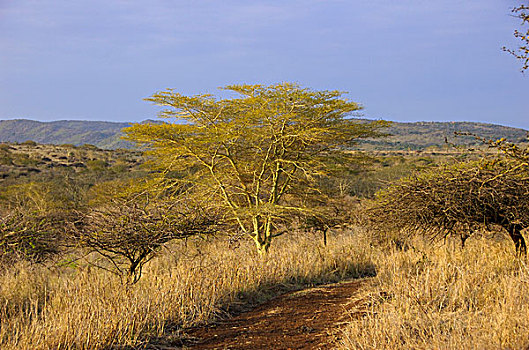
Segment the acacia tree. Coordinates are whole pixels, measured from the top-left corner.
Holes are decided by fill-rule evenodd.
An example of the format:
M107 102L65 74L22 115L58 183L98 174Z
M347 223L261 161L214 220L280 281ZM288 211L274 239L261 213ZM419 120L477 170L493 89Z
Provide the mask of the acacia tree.
M504 47L503 46L503 50L510 53L518 59L522 61L522 73L529 68L529 28L526 30L515 30L513 35L517 38L521 40L520 46L515 50ZM512 9L515 17L521 19L522 23L521 24L522 26L529 25L529 4L523 6L523 4Z
M346 117L352 112L361 109L359 105L342 97L343 93L338 91L313 91L288 82L275 85L233 85L222 88L238 95L233 98L218 99L209 94L185 96L170 90L159 92L146 100L168 108L161 112L161 117L177 119L163 124L136 124L124 130L128 139L147 147L155 162L167 179L185 187L188 195L197 195L216 204L224 212L226 223L232 223L236 230L252 238L261 254L267 251L273 238L285 232L281 227L296 214L310 210L305 204L304 197L319 194L315 179L325 173L326 162L332 154L343 154L341 147L349 145L357 139L376 136L378 128L385 126L385 122L360 123Z
M460 236L463 244L473 231L479 228L491 229L491 225L499 225L507 231L514 243L518 253L526 253L526 243L521 231L529 226L529 151L514 145L507 145L501 140L490 144L500 149L504 156L496 159L484 159L472 162L441 166L406 179L401 180L379 193L377 198L367 210L371 224L380 229L406 229L410 232L420 232L435 238L456 234Z
M144 265L157 255L164 244L173 240L208 234L215 231L216 219L211 213L207 216L201 211L182 203L165 203L158 201L143 201L137 198L130 199L115 199L105 205L93 208L86 213L80 215L80 219L71 225L71 232L79 245L97 253L111 264L109 270L126 279L130 283L135 283L140 279ZM103 265L98 266L106 269Z

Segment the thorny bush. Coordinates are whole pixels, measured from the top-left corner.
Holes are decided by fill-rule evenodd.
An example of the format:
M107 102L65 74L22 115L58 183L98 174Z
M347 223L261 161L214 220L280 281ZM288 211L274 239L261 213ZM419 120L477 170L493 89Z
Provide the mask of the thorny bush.
M64 242L64 235L59 228L63 226L60 216L50 214L43 216L32 215L19 210L0 215L0 263L11 263L16 260L27 260L36 263L40 263L57 254L61 251L61 247Z
M128 283L135 283L140 279L144 265L154 257L164 244L172 240L213 233L217 231L221 221L217 216L199 209L173 205L162 202L147 202L143 203L132 200L116 200L98 208L93 208L71 227L81 246L96 252L108 262L107 266L98 265L125 278Z
M521 231L529 226L529 153L527 148L507 143L503 140L488 141L489 146L499 150L500 154L493 158L484 158L478 161L443 165L401 180L379 193L367 210L370 224L386 232L393 230L406 230L412 233L421 233L433 239L456 234L460 236L463 246L466 239L479 228L490 230L497 226L504 228L509 234L514 243L518 253L526 253L526 244Z

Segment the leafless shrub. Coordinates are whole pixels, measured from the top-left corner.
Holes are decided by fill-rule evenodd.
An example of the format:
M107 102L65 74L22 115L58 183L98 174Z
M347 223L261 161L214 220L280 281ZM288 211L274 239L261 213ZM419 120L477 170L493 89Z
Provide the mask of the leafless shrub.
M529 226L529 174L527 162L523 161L523 150L517 149L515 158L502 151L504 157L492 159L483 159L479 161L442 166L400 181L379 193L377 199L373 201L367 211L370 223L376 227L388 230L402 229L421 233L434 239L451 235L456 233L461 237L462 245L472 232L480 228L490 229L492 225L498 225L507 230L516 247L517 253L526 253L527 247L521 231Z
M310 209L303 212L299 213L299 225L302 230L318 232L322 234L323 244L327 245L329 231L339 231L350 228L359 221L357 217L360 201L354 197L348 196L338 196L334 198L325 197L321 201L310 203Z
M59 253L63 237L57 229L60 226L58 222L59 218L52 216L35 216L19 211L14 211L8 214L4 214L0 216L0 263L10 263L16 260L24 259L35 263L39 263L44 261L50 257Z
M104 206L92 209L87 213L76 223L72 225L73 231L81 246L86 247L104 257L110 264L109 270L125 278L128 283L135 283L140 279L144 265L152 259L165 243L175 239L182 239L192 236L215 233L218 229L220 223L215 216L207 213L203 210L181 206L177 206L159 202L148 202L140 203L134 200L122 200L112 202Z

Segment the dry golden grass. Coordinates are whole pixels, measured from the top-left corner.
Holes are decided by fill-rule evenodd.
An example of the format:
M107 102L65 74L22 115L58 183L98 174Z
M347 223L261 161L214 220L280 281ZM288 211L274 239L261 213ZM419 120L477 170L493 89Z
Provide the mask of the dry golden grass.
M407 250L373 251L371 256L377 268L377 275L358 297L365 301L357 310L365 312L363 318L355 316L345 330L342 339L342 348L353 349L526 349L529 345L529 272L527 259L519 260L514 257L514 248L509 240L501 242L482 239L470 239L464 250L446 245L430 247L416 243L412 249Z
M176 244L147 266L140 282L135 285L122 285L117 277L102 270L87 266L53 268L18 264L2 272L0 276L0 349L97 349L140 345L159 337L178 337L178 329L207 322L237 308L266 299L283 291L315 283L336 281L349 276L359 276L374 273L367 246L358 246L354 235L343 235L333 238L325 249L320 245L321 238L309 235L298 237L292 236L275 240L268 257L260 258L252 245L246 242L236 249L230 248L225 240L190 242L186 248L183 242Z
M529 345L529 273L528 260L515 260L512 242L471 239L464 250L448 245L427 246L416 241L411 249L399 250L370 245L365 233L358 229L353 235L343 234L331 238L326 249L320 244L321 237L306 235L283 237L274 242L269 255L261 259L250 242L242 242L240 247L234 249L224 240L177 243L148 265L140 283L131 286L123 285L116 276L84 264L76 267L55 267L31 266L21 263L2 271L0 278L0 349L96 349L140 346L148 342L177 341L181 328L205 323L272 297L283 291L312 284L336 281L349 277L373 274L376 266L377 273L354 298L359 300L357 312L343 331L340 347L350 349L523 349Z

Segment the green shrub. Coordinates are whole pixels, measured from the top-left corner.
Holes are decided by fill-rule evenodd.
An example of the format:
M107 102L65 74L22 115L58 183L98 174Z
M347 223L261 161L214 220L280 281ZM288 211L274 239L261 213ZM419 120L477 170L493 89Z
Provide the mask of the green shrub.
M38 145L36 144L38 143L32 140L27 140L23 142L22 141L21 145L34 146Z
M108 168L109 164L105 161L100 159L97 159L93 160L88 160L86 163L88 169L92 171L102 171Z

